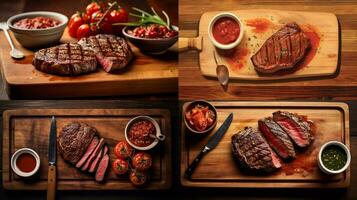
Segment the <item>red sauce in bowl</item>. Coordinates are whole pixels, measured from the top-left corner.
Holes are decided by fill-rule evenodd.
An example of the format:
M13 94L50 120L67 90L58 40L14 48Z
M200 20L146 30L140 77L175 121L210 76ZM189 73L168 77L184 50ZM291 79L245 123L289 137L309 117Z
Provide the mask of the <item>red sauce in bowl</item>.
M218 43L225 44L229 44L235 42L238 38L240 34L240 27L237 21L236 20L229 17L222 17L215 22L212 29L212 34L214 38Z
M36 160L35 158L32 154L28 153L24 153L20 155L19 155L17 159L16 160L16 165L19 170L26 173L32 172L35 168L36 166Z
M130 141L130 142L139 147L144 147L148 146L154 142L155 140L155 138L149 136L151 135L156 135L156 131L155 127L153 123L147 120L142 120L134 123L131 126L128 133L128 138Z
M54 27L60 24L60 21L47 17L36 17L34 18L25 18L18 21L14 23L14 26L25 29L44 29Z

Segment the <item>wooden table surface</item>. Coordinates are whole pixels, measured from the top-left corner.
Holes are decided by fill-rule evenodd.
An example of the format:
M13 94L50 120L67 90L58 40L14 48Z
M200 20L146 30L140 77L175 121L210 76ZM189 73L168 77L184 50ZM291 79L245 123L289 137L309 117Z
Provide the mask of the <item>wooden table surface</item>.
M357 65L357 1L353 0L286 0L282 1L276 0L242 0L238 1L232 0L210 1L212 0L180 0L179 5L179 15L180 37L196 37L198 33L199 20L201 15L205 12L212 11L221 11L245 9L270 9L287 10L325 12L331 12L336 14L340 23L341 33L340 73L337 77L318 79L307 79L295 81L275 82L265 82L231 81L226 91L221 87L216 79L209 78L202 76L199 67L199 55L197 51L189 51L180 53L179 60L179 94L180 100L184 100L202 98L208 99L231 100L236 99L240 100L295 99L323 99L346 100L357 99L357 74L355 69Z

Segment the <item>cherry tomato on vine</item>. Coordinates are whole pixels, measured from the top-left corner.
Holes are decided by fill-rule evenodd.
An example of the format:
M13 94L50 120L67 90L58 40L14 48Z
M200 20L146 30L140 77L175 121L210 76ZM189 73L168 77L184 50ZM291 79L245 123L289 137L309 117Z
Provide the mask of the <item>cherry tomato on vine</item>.
M90 36L91 34L90 26L87 24L83 24L78 28L77 33L77 39L85 38Z
M96 2L91 2L93 3L88 4L86 8L86 12L88 16L92 16L92 14L96 12L101 10L101 8L100 4Z
M112 165L112 169L113 168L115 174L121 175L126 173L128 171L129 167L128 161L119 158L115 160L114 161Z
M82 18L81 18L79 14L77 16L75 13L75 15L71 17L71 20L68 26L69 28L69 33L71 37L77 37L77 31L79 27L83 24L84 24L84 22Z

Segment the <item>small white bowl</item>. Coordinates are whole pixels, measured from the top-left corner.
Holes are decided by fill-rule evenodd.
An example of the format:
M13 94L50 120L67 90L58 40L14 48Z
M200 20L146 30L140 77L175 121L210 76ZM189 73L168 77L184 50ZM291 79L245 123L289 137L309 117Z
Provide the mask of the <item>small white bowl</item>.
M351 160L351 155L350 151L347 146L342 143L338 141L331 141L326 143L320 148L320 150L318 156L318 165L319 167L324 173L329 174L338 174L344 171L349 167ZM347 157L347 160L345 166L338 170L331 170L324 166L323 162L322 161L322 153L325 148L329 146L333 146L333 145L341 147L346 153Z
M214 45L215 46L220 49L227 50L232 49L239 45L243 38L244 34L244 27L242 22L241 21L235 14L227 12L222 12L224 13L220 13L213 17L210 22L208 27L208 31L209 37L211 41ZM240 28L240 32L239 36L236 40L235 42L228 44L222 44L216 41L212 33L213 26L218 19L222 18L224 17L228 17L233 19L238 23Z
M34 12L28 12L15 15L11 17L7 20L7 24L11 31L13 32L16 39L23 47L30 48L43 47L51 45L58 43L62 36L68 22L68 18L64 15L59 13L54 12L40 11L36 11ZM40 16L47 17L55 19L61 22L59 25L53 27L42 29L25 29L14 26L14 23L22 19L27 18L32 18Z
M22 148L20 149L19 149L12 155L11 160L11 167L12 169L18 176L23 177L25 178L30 177L37 173L39 169L40 165L40 158L38 154L32 149L28 148ZM36 165L33 171L29 172L24 172L19 169L16 164L16 162L19 156L24 153L28 153L35 157L36 163Z
M137 116L129 121L126 126L125 129L125 138L128 143L134 148L138 150L143 150L141 151L149 150L155 147L159 142L160 141L162 141L165 139L165 135L161 134L161 130L159 125L156 120L148 116ZM141 147L137 146L130 141L127 135L133 123L143 120L146 120L152 122L155 128L157 138L160 138L160 140L159 139L155 139L151 144L145 147Z

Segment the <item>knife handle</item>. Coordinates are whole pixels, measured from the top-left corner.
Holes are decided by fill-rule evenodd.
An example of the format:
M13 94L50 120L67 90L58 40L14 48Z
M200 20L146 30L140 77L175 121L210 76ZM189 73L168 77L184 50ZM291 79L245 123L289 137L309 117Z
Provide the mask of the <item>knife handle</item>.
M205 151L200 151L200 152L192 162L189 166L187 170L185 172L186 175L190 178L196 168L203 157L205 153Z
M47 196L47 200L55 200L56 184L56 166L54 165L50 165L48 171L48 179Z

